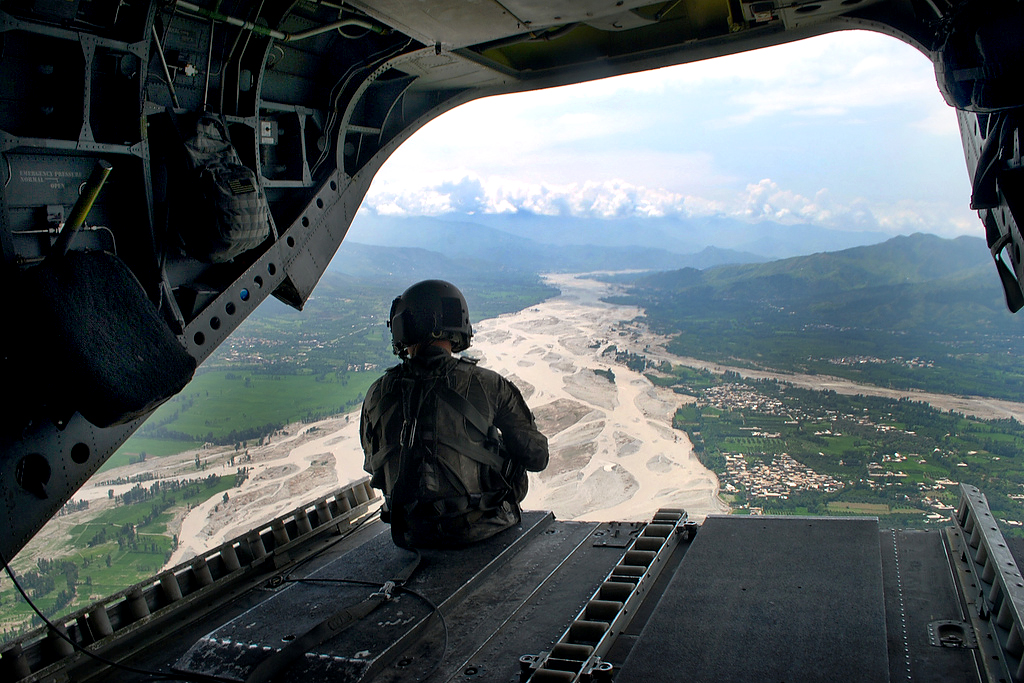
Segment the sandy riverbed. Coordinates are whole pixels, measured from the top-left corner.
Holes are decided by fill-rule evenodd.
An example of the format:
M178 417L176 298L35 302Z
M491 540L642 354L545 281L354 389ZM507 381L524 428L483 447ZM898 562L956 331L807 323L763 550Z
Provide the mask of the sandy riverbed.
M198 505L178 520L179 545L168 564L174 565L209 548L214 547L276 517L289 512L366 475L362 470L362 458L358 438L358 412L331 418L307 425L292 425L283 432L270 437L269 443L248 449L251 461L238 457L228 473L233 474L238 467L248 467L249 475L241 487L229 490L227 501L218 496Z
M548 280L563 291L561 295L529 309L479 323L471 354L481 357L481 363L513 379L521 389L549 440L551 463L545 471L531 477L531 490L523 506L536 509L549 509L562 519L613 520L648 520L660 507L683 507L697 521L710 513L728 511L717 497L718 479L697 461L685 434L671 429L671 419L684 398L669 390L655 387L642 375L614 362L614 354L603 353L614 343L620 350L645 343L619 327L640 313L638 309L601 303L600 298L609 294L609 285L571 275L553 275ZM593 371L612 371L614 381Z

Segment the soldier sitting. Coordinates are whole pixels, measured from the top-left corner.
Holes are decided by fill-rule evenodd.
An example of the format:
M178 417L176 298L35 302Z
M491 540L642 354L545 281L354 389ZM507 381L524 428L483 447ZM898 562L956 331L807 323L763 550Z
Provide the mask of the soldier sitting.
M381 518L391 523L393 540L401 547L459 547L484 539L521 522L520 503L527 493L527 471L541 471L548 463L547 439L538 429L522 394L511 381L469 359L452 356L470 346L472 331L466 300L454 285L440 280L427 280L414 285L393 301L389 318L394 353L402 359L371 386L363 403L360 431L365 458L364 469L372 475L372 485L384 491L385 503Z

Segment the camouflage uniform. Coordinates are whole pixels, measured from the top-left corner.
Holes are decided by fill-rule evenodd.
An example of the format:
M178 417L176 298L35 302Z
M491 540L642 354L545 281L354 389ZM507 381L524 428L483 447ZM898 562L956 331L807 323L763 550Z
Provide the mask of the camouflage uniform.
M459 547L491 536L521 521L519 504L527 493L526 471L541 471L548 463L547 439L539 430L519 390L500 374L477 366L474 361L452 357L442 349L427 345L419 354L390 369L369 388L363 406L360 429L362 447L365 454L364 469L372 475L372 485L383 490L388 504L382 517L391 522L395 542L406 547ZM503 446L499 451L496 438L487 438L467 415L476 409L476 423L498 428ZM472 408L457 406L464 399ZM444 398L455 392L461 399ZM409 446L402 448L403 437Z

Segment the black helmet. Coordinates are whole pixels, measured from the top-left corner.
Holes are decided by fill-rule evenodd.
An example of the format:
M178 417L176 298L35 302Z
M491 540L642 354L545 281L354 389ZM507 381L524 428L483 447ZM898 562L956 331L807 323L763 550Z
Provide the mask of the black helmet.
M426 280L411 286L392 302L388 324L392 334L394 353L404 357L404 351L408 346L440 339L446 339L452 342L452 352L460 352L469 347L473 333L465 298L457 287L443 280Z

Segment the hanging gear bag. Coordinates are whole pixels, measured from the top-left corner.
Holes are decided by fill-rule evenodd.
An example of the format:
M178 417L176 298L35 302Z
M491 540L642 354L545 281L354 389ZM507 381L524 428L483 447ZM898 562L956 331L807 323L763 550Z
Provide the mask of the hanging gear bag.
M182 138L188 168L174 195L172 207L173 225L179 230L186 252L198 260L210 263L227 262L263 243L270 236L271 220L267 199L255 173L241 162L239 155L230 141L225 123L213 115L201 115L196 124L194 134L185 139L178 119L172 114L172 121Z

